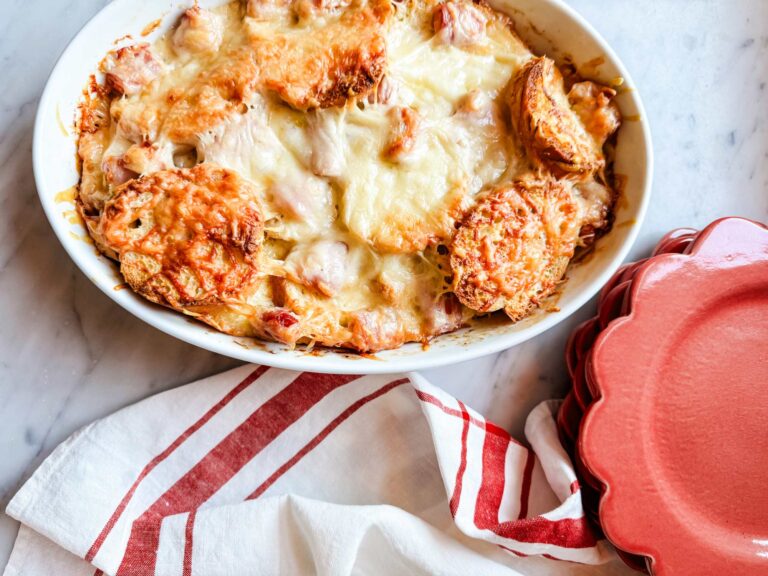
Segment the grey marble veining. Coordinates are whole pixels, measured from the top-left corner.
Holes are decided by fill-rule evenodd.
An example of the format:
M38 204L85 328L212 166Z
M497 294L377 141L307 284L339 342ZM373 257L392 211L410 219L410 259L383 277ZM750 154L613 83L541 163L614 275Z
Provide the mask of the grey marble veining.
M55 446L80 426L148 395L234 366L238 362L183 344L133 318L97 290L71 263L50 229L37 200L31 166L31 134L37 101L48 73L68 40L106 0L4 0L0 29L0 229L0 505L2 509L22 481ZM740 215L768 222L768 2L761 0L570 0L571 4L594 24L622 57L643 96L651 122L656 155L655 197L632 257L643 256L665 231L678 226L701 226L722 215ZM564 390L562 351L568 331L593 310L590 305L556 329L504 353L460 365L429 371L426 376L519 436L523 417L536 402ZM0 514L0 566L4 566L17 526Z

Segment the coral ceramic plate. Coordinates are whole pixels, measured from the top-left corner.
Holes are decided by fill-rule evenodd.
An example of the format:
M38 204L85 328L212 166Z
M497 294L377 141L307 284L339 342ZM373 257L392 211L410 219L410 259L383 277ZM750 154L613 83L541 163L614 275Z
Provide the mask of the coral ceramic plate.
M593 353L593 372L600 397L585 415L578 446L587 469L606 486L599 508L601 525L609 539L625 551L650 557L650 570L657 576L682 574L711 575L735 574L746 575L768 574L768 499L765 494L768 473L768 228L746 220L731 218L712 223L696 240L688 254L662 254L639 270L631 289L631 315L614 321L598 338Z

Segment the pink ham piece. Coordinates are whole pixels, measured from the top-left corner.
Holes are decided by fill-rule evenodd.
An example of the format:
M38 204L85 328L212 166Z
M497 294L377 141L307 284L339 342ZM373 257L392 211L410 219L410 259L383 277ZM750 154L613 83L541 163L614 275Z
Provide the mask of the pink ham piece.
M180 53L215 53L219 48L223 39L224 27L222 19L219 15L196 5L186 11L182 17L180 23L173 36L174 49Z
M291 252L286 260L286 269L293 280L312 288L327 296L334 296L343 286L346 279L348 247L344 242L324 240L309 245L297 247Z
M479 9L469 3L449 1L441 4L436 8L433 17L433 26L435 34L443 43L462 47L479 43L485 38L487 18Z
M159 59L154 55L149 44L143 43L121 48L109 53L103 64L107 85L112 88L115 92L128 96L135 94L151 82L161 73L163 66Z

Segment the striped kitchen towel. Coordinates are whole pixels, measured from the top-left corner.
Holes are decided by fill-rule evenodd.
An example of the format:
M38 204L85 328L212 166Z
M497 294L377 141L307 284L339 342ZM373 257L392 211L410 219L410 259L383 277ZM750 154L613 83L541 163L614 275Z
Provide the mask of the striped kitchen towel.
M351 574L582 574L579 564L601 564L614 557L608 544L595 538L585 519L574 469L558 441L554 420L555 402L542 403L528 417L525 430L530 449L456 399L414 374L394 376L344 376L294 372L264 367L244 367L157 395L84 428L59 446L11 501L6 512L23 523L5 575L41 576L152 575L192 576L298 574L344 575Z

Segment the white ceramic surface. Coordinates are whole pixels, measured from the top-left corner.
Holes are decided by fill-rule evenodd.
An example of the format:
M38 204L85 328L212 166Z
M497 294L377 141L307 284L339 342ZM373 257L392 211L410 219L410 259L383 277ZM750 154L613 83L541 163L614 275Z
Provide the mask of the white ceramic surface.
M33 162L38 191L46 214L61 243L80 269L107 295L136 316L167 333L195 345L233 358L291 369L338 373L376 373L424 369L467 360L500 351L522 342L561 322L590 299L625 258L640 228L649 199L652 174L651 140L645 111L628 72L600 35L585 20L559 0L494 0L493 4L515 17L520 34L537 50L559 57L570 56L578 67L599 58L606 62L590 71L590 77L606 82L621 77L625 80L618 102L627 120L620 131L616 152L616 172L625 176L627 183L617 209L614 231L600 240L593 255L569 270L569 279L557 302L558 312L541 311L514 325L481 325L436 338L426 350L419 344L411 344L367 358L332 350L309 355L300 348L292 351L281 345L228 336L167 309L152 305L129 290L114 290L122 281L113 262L97 254L81 223L71 221L72 203L61 199L61 192L76 184L75 139L70 125L83 89L104 54L112 48L115 40L129 34L138 39L147 23L162 17L162 25L147 38L150 42L176 22L183 5L153 0L115 0L95 16L68 46L51 75L39 105L34 135ZM221 0L209 0L201 5L221 4ZM543 37L537 31L547 30Z

